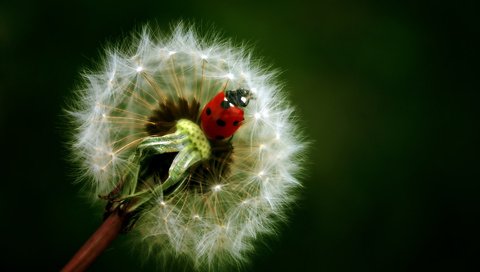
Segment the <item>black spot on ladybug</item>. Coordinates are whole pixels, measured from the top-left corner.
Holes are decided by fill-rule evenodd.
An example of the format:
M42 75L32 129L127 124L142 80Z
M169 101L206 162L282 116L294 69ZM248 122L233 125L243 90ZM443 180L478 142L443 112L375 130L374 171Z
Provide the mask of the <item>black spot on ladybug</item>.
M239 125L239 121L234 121L233 124L233 126L238 126Z
M211 109L208 107L206 110L206 112L207 116L211 114Z
M221 119L218 119L216 122L218 126L224 127L226 124L226 122Z
M225 109L231 108L230 107L230 103L227 101L222 101L221 103L221 107Z
M221 140L225 139L225 137L220 135L219 135L214 138L217 140Z

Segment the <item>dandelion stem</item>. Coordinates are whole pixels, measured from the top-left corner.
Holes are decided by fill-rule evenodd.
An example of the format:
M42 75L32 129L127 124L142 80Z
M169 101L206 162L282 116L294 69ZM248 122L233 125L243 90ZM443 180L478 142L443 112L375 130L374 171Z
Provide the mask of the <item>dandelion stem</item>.
M85 271L93 262L109 245L118 235L121 231L123 227L127 217L119 211L116 211L111 213L103 223L70 260L61 271L64 272L76 272Z

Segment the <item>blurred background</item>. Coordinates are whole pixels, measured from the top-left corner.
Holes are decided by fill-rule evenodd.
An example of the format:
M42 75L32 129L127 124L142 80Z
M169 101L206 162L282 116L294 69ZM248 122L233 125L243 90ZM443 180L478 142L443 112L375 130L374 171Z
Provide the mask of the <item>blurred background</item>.
M82 186L73 183L73 165L66 160L65 133L69 128L62 110L72 95L82 69L94 68L105 44L120 41L145 23L153 23L166 30L172 22L182 19L213 26L238 42L247 41L255 45L255 55L283 71L281 78L286 84L292 103L296 105L308 138L313 142L303 180L304 187L296 207L292 210L289 223L280 226L280 235L259 243L247 271L383 271L442 270L463 271L478 265L479 225L479 133L478 42L478 6L475 1L273 1L267 4L256 1L92 1L18 1L0 2L0 111L2 163L0 209L1 271L25 270L58 271L101 222L102 209L90 205L79 192ZM121 236L91 267L91 271L146 271L159 268L154 262L142 259Z

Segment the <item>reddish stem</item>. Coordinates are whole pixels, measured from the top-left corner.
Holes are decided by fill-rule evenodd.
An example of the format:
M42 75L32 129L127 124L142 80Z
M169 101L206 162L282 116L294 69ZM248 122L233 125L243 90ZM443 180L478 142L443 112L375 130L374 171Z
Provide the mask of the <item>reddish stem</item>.
M126 216L121 214L117 211L111 213L103 223L85 243L65 266L61 271L64 272L76 272L85 271L93 262L109 245L118 235L121 232Z

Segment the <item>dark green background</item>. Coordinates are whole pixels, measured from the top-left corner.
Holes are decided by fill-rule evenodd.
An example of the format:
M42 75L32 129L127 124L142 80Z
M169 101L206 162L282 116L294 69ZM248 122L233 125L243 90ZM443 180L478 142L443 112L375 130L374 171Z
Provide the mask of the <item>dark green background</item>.
M83 68L93 67L106 43L118 41L147 22L154 22L165 30L171 22L183 19L214 26L237 41L251 41L256 47L256 54L283 71L281 79L287 83L286 88L301 117L301 122L312 144L303 179L304 187L297 205L292 211L289 224L281 225L279 238L269 239L256 252L248 271L400 271L444 269L459 271L478 264L479 234L479 205L478 107L479 103L478 46L472 39L478 36L478 8L474 2L442 1L316 1L278 1L267 3L252 1L101 1L18 1L0 4L0 111L2 159L0 209L1 269L59 270L101 221L101 209L91 206L79 193L81 186L73 184L73 166L66 161L65 134L70 130L62 113ZM92 271L129 271L154 269L156 264L135 253L121 237L92 267Z

